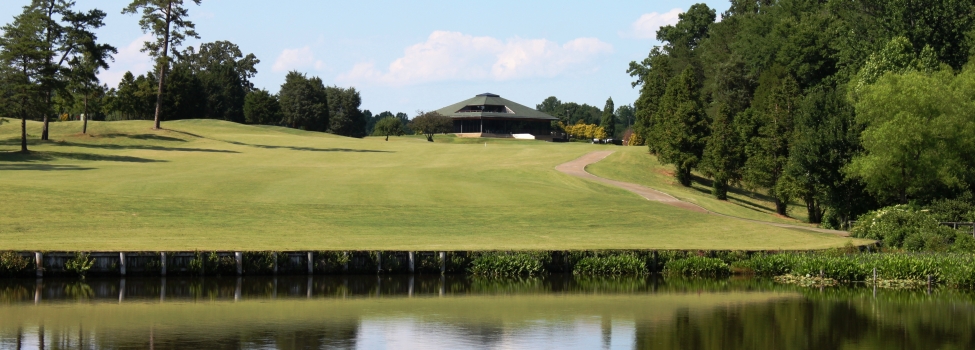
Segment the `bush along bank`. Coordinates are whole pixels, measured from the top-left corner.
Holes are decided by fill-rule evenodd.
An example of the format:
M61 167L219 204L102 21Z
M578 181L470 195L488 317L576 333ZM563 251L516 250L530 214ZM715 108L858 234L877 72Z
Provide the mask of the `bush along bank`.
M716 277L734 275L750 275L775 278L778 282L814 286L832 285L839 283L865 282L883 287L912 287L930 284L962 289L975 289L975 254L948 252L893 252L865 253L854 247L844 249L810 252L676 251L512 251L461 252L356 251L276 252L140 252L121 253L91 252L0 252L0 277L56 276L103 275L141 275L145 276L186 275L201 276L339 274L466 274L480 278L527 277L549 274L572 274L580 276L640 276L652 273L661 273L667 276Z

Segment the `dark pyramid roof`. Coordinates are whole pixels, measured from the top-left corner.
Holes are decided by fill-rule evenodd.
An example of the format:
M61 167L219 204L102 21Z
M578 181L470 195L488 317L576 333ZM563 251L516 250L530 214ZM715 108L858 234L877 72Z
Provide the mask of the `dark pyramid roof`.
M471 98L437 110L435 111L446 116L454 118L491 117L519 119L558 120L558 118L503 98L498 95L490 93L483 93ZM507 107L512 113L486 112L457 112L467 106L479 106L481 105L502 105Z

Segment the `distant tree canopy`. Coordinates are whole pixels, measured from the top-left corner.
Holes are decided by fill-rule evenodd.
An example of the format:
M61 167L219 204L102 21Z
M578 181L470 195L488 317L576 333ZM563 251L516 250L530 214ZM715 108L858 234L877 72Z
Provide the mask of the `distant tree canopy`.
M970 133L975 116L971 115L970 69L965 67L975 50L975 0L902 1L898 0L774 1L731 0L730 8L719 16L705 4L692 5L674 25L661 27L656 36L663 45L653 48L642 62L631 62L628 70L641 94L633 105L633 139L641 141L664 162L675 166L678 182L690 186L691 170L710 178L714 196L725 200L730 185L742 185L768 192L780 214L787 214L787 204L796 199L804 203L810 221L833 225L884 205L955 198L970 192L975 184L975 133ZM563 104L553 97L537 107L563 119Z

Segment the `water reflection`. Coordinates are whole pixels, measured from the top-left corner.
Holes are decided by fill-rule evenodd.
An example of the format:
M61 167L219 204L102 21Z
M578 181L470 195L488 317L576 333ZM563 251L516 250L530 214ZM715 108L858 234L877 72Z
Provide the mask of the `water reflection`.
M558 276L534 279L491 280L449 276L320 276L312 277L178 278L160 279L0 280L0 349L81 349L176 348L283 349L354 348L587 348L690 349L972 348L975 343L975 299L971 294L953 291L877 291L854 287L803 289L752 279L700 280L663 280L652 277L607 279Z

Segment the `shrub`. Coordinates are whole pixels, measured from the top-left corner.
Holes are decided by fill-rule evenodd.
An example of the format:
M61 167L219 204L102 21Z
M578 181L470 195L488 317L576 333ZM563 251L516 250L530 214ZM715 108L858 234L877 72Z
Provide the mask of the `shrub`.
M467 272L476 276L532 276L539 275L544 271L544 267L549 258L547 254L536 252L517 252L513 253L503 252L489 252L478 254L471 262Z
M243 272L249 274L268 274L273 273L275 264L274 253L272 252L244 252L242 255L242 264Z
M0 252L0 276L20 276L28 274L34 270L31 258L23 257L16 253L7 251L9 252Z
M872 239L882 241L885 246L892 248L901 248L911 251L947 251L955 241L956 235L954 230L939 223L932 214L926 211L918 211L906 206L899 205L885 208L865 214L859 218L857 223L850 231L852 237Z
M73 259L68 260L65 264L65 270L70 273L73 273L83 278L87 273L89 269L93 266L94 260L90 258L89 254L81 252L78 252Z
M730 269L729 265L720 259L697 256L693 256L682 259L673 260L666 263L663 271L665 275L684 276L708 276L712 277L725 276L730 274Z
M207 253L203 252L197 252L195 257L189 263L189 270L193 273L200 275L210 274L221 275L229 275L236 274L236 259L232 256L220 256L215 252L211 252Z
M327 251L316 252L314 256L314 269L316 272L327 273L338 273L345 270L346 266L351 260L349 255L343 252Z
M648 272L645 264L643 260L632 254L616 254L612 255L584 257L577 262L573 270L573 274L580 275L640 275Z

